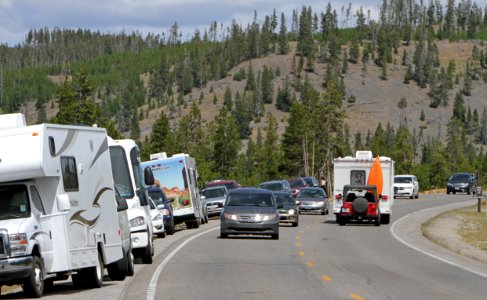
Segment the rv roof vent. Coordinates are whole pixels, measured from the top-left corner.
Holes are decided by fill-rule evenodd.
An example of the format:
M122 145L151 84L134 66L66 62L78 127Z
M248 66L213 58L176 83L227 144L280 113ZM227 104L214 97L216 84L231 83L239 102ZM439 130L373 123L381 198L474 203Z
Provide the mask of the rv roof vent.
M150 154L150 160L163 159L167 158L167 153L165 152L161 152L163 153Z
M179 157L190 156L187 154L183 153L179 153L177 154L173 154L173 157Z
M372 151L356 151L356 159L372 159L373 155L372 156Z
M0 115L0 129L22 127L26 126L26 123L24 115L20 113L14 113L12 114L6 114Z

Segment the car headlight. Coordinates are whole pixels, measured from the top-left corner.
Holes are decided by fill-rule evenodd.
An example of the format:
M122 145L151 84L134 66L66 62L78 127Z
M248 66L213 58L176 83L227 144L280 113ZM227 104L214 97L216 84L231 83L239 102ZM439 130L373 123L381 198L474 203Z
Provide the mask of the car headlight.
M320 201L316 203L321 206L321 205L325 205L325 202L324 201Z
M294 215L295 213L295 209L290 209L288 212L289 215Z
M237 220L237 216L233 214L225 213L224 214L224 218L232 220Z
M13 256L23 256L27 254L27 244L28 244L27 240L27 236L24 232L20 234L15 234L9 235L10 242L11 254Z
M452 183L447 183L447 186L452 186Z
M137 217L133 219L129 222L130 227L136 227L140 226L145 225L145 221L143 217Z
M256 221L266 221L276 218L276 214L271 214L269 215L257 215L256 217Z
M170 213L169 209L164 209L163 211L163 215L166 216L170 215Z
M158 214L152 218L152 222L153 221L161 220L162 218L163 217L159 214Z

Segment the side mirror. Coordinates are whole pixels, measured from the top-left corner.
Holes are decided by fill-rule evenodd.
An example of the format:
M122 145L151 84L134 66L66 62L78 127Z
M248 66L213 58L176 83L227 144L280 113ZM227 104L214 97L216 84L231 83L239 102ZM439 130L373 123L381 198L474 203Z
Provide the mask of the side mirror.
M144 176L145 184L148 186L150 186L154 184L155 180L154 181L154 176L151 168L150 167L146 167L144 170Z
M282 204L278 204L277 207L279 209L281 209L285 206Z
M158 206L157 204L157 209L160 210L164 210L165 208L164 204L159 204Z
M117 197L117 211L121 211L128 210L128 204L126 200L127 199L125 199L121 197Z
M56 196L58 210L61 212L69 211L71 209L71 205L70 200L68 194L61 194Z
M302 203L298 200L295 201L296 205L300 205Z

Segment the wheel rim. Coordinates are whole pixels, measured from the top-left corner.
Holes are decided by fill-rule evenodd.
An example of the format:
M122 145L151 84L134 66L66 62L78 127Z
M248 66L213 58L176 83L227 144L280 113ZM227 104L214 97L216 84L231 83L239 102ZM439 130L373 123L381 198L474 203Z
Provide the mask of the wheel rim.
M43 279L42 269L40 265L38 264L37 263L34 271L35 273L35 285L37 290L40 290L42 287L42 277Z
M102 270L101 263L100 258L96 267L96 275L98 279L101 279L103 275L102 272Z

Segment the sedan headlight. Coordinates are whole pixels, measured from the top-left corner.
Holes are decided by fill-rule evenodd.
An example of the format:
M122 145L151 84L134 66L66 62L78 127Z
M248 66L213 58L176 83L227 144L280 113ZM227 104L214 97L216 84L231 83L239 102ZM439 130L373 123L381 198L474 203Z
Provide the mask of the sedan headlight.
M447 186L453 186L453 184L451 183L447 183Z
M133 219L129 222L130 227L136 227L140 226L145 225L145 221L143 217L137 217Z
M321 205L319 206L325 205L325 202L324 201L321 201L317 202L317 205Z
M271 214L269 215L257 215L255 218L256 221L266 221L276 218L276 214Z
M23 256L27 254L27 243L28 245L27 239L27 235L24 233L20 233L22 234L17 234L9 235L10 242L11 254L13 256Z
M162 216L159 214L158 214L152 218L152 221L157 221L162 219Z
M237 220L237 216L233 214L225 213L224 214L224 218L232 220Z
M290 209L288 212L289 215L294 215L295 213L295 209Z

